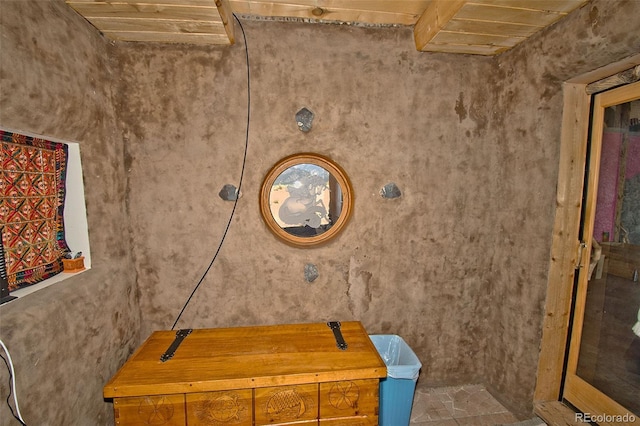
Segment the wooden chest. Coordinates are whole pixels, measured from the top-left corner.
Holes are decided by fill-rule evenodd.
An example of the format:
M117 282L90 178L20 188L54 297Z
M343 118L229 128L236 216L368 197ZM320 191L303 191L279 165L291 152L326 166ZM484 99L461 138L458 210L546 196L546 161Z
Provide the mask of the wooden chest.
M326 323L213 329L195 329L186 336L170 359L161 362L161 357L176 339L176 331L155 331L104 387L104 398L113 399L115 425L303 425L341 426L354 425L378 425L378 381L386 375L386 367L360 322L343 322L339 328L348 348L339 349L333 330Z

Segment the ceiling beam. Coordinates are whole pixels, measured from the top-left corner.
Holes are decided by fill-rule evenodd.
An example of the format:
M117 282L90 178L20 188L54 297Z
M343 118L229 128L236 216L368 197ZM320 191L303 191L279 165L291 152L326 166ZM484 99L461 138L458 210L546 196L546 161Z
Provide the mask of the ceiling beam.
M233 20L233 12L230 5L228 0L216 0L215 3L216 5L229 40L230 45L235 43L234 25Z
M467 0L433 0L424 11L416 23L414 29L414 39L417 50L422 51L429 42L434 38L465 4Z

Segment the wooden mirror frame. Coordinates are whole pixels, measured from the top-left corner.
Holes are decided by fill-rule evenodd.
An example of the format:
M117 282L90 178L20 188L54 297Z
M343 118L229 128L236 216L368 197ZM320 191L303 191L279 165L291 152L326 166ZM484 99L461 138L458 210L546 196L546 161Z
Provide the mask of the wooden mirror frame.
M260 194L260 209L263 220L271 232L286 243L299 247L312 247L325 243L333 238L344 228L350 217L353 207L353 190L347 175L341 167L327 157L313 153L299 153L284 158L275 164L267 174L262 184ZM342 190L342 208L339 216L335 222L326 232L313 236L297 236L289 233L278 224L272 214L270 204L271 188L278 177L286 170L291 167L300 164L311 164L321 167L329 172L336 180Z

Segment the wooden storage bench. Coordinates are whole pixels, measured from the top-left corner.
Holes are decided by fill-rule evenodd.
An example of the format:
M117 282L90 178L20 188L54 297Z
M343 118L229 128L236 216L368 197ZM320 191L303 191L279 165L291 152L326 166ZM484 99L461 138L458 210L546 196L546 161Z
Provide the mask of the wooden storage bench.
M176 339L176 331L157 331L150 336L104 387L104 398L113 399L115 425L165 425L169 426L232 425L314 425L329 426L378 425L379 379L386 377L386 367L360 322L342 322L340 331L348 348L339 349L333 330L325 323L230 328L185 330L182 340L170 359L160 360Z

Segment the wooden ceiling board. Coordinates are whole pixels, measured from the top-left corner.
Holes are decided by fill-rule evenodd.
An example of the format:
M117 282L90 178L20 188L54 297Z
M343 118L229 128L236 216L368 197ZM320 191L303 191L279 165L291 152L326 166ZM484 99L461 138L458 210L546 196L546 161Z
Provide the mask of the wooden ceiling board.
M523 40L540 30L542 27L509 23L488 22L463 20L453 19L441 30L456 33L464 33L482 35L493 35L505 37L518 37Z
M568 13L581 6L586 2L583 0L469 0L468 3L478 3L486 5L502 6L506 7L515 8L535 10L543 10L555 12Z
M230 0L231 7L236 13L272 17L292 17L318 20L363 23L377 25L384 24L413 25L422 13L429 0L293 0Z
M564 13L547 11L548 10L536 10L471 3L467 3L459 10L453 19L462 20L468 20L488 22L510 23L540 27L544 27L549 23L554 22L564 16Z
M487 45L449 44L440 44L432 43L426 47L423 51L427 52L431 52L466 54L488 56L493 56L501 53L509 49L508 47L504 47Z
M117 19L101 17L92 18L92 22L104 32L158 32L195 34L200 33L222 35L227 36L220 22L175 20L171 19L153 21L146 19Z
M91 3L85 2L76 2L74 0L66 2L87 19L98 18L102 18L123 19L121 18L154 20L175 19L198 21L222 21L215 5L211 6L200 6L196 7L184 6L151 4L104 2L95 2Z
M509 48L524 40L524 37L503 36L488 34L472 34L456 32L441 31L434 37L433 42L436 44L471 45L483 45Z
M302 22L346 23L368 26L394 25L413 26L416 49L422 51L496 55L516 45L545 27L554 23L575 9L584 5L589 0L125 0L109 1L87 0L66 0L67 4L84 17L107 37L116 40L170 43L213 44L229 45L235 42L233 19L234 13L248 19L287 19Z
M589 0L454 0L432 0L414 28L414 37L417 49L423 51L494 55L514 46L540 30L558 21L571 11L585 4Z
M233 26L228 22L232 12L228 6L228 0L147 0L125 1L66 0L66 3L86 19L107 37L114 40L133 41L144 41L168 43L212 44L232 44L234 40Z
M133 1L125 0L116 0L112 1L98 0L74 0L70 1L67 1L67 3L84 3L89 4L93 3L97 4L110 3L115 4L119 3L123 3L145 5L174 5L206 6L210 7L211 5L216 3L212 0L137 0Z
M171 44L176 43L181 43L193 45L229 45L229 40L226 34L217 36L213 34L181 34L156 32L124 31L103 31L103 33L108 39L123 41L144 42L167 43Z

